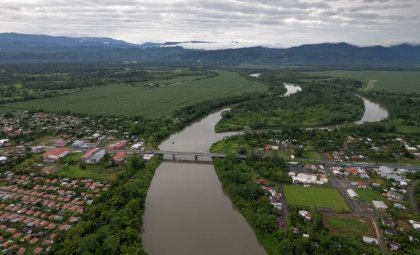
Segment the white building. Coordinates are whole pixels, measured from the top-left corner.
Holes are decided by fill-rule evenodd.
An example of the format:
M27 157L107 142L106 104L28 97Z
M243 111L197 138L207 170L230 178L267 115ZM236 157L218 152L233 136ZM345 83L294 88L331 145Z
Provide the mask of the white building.
M354 198L358 198L358 196L356 192L352 189L347 189L347 191L346 191L349 196L349 197L353 199Z
M370 237L364 236L363 235L362 239L364 243L370 244L374 244L378 245L379 243L378 239Z
M377 201L373 200L372 203L374 207L377 210L381 210L383 211L389 208L387 206L383 201Z

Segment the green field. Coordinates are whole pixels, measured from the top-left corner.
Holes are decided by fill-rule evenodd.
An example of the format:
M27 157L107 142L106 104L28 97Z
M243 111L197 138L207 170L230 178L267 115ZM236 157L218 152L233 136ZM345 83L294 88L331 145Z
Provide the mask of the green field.
M185 79L177 78L175 83L165 84L167 85L154 88L148 88L135 86L113 85L89 88L83 91L63 96L27 101L7 104L0 107L0 111L9 111L22 109L29 110L41 110L53 112L59 112L68 111L78 113L83 113L97 115L106 115L143 116L150 118L166 116L181 108L192 105L197 103L250 92L265 91L267 87L258 82L248 80L237 73L225 71L218 71L219 75L215 77L197 80L197 76L189 76L189 80Z
M359 80L363 82L367 85L369 89L378 90L383 90L391 92L399 92L416 93L420 93L420 71L326 71L322 72L308 72L308 74L315 74L328 76L335 77L355 79Z
M346 215L340 216L324 216L324 222L328 229L329 229L334 233L339 235L348 236L369 236L374 237L375 235L371 227L370 220L363 218L359 218L347 216Z
M356 192L361 200L367 201L376 200L382 200L381 194L379 191L366 189L357 189Z
M312 209L319 208L325 208L332 209L338 211L349 211L349 209L343 198L340 195L337 190L331 188L321 187L314 187L306 188L302 186L288 185L283 186L287 203L291 206L296 206L307 207Z
M119 168L114 168L106 169L102 167L94 165L88 165L85 169L81 169L79 165L69 165L62 168L55 173L58 177L76 179L85 178L89 178L105 182L108 182L114 180L118 174L124 172L124 170Z

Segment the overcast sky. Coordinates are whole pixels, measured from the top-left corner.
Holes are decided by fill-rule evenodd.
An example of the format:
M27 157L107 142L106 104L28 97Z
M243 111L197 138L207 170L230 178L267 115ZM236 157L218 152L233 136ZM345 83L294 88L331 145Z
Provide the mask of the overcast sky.
M242 45L252 45L256 44L283 47L310 43L331 42L347 42L359 45L372 45L376 44L389 45L403 42L420 43L420 0L245 0L2 0L0 7L0 32L12 32L75 36L105 36L139 43L149 41L158 42L196 40L214 41L226 46L238 41Z

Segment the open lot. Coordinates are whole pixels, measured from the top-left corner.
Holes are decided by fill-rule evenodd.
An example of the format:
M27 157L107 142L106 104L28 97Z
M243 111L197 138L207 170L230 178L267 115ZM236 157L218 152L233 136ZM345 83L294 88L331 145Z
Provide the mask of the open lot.
M361 237L362 236L366 236L375 237L374 229L370 220L365 218L348 215L323 215L323 221L325 226L333 233L338 235L349 236L353 236L351 237L357 236Z
M69 165L62 168L55 173L58 177L65 178L77 179L82 178L89 178L105 182L111 181L115 179L118 174L123 172L124 170L120 168L115 168L105 169L102 167L94 165L90 165L86 166L86 169L81 169L79 165Z
M368 201L377 200L381 200L383 199L379 191L366 189L357 189L356 192L361 200Z
M365 83L368 87L368 89L379 90L385 90L391 92L419 93L420 93L420 71L324 71L322 72L310 72L310 74L326 75L327 76L345 78L356 79L361 81Z
M7 104L0 107L0 111L10 111L18 109L33 110L41 110L53 112L63 112L67 111L71 112L98 115L106 115L143 116L150 118L160 117L169 115L179 109L201 102L250 92L265 91L267 87L256 81L251 81L241 76L237 73L225 71L218 71L219 75L215 77L197 80L196 76L189 77L189 80L184 79L179 83L180 77L174 84L151 88L122 85L114 85L88 88L79 92L63 96Z
M313 209L331 209L337 211L349 211L349 209L343 198L340 195L337 190L332 188L322 187L314 187L306 188L302 186L289 185L285 185L283 188L288 205L292 206L296 206L307 207Z

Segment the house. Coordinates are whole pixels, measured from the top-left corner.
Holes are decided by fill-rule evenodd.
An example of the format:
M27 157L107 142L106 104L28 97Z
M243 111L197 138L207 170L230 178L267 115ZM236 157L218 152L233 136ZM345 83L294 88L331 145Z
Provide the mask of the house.
M363 235L362 239L364 243L370 244L374 244L378 245L379 243L378 239L370 237L364 236Z
M346 171L349 175L353 175L354 176L358 175L359 172L357 168L347 168Z
M394 203L394 208L401 210L406 210L406 207L401 204L397 203Z
M59 159L64 157L68 154L70 153L70 148L66 147L62 147L64 148L56 148L48 151L43 154L43 161L48 162L55 162Z
M420 229L420 222L415 221L413 220L409 220L409 222L415 230L419 231Z
M72 145L71 148L72 146L72 149L78 150L76 149L81 149L81 148L84 143L84 141L82 140L75 140Z
M396 251L400 249L401 247L402 246L398 243L393 241L389 241L388 243L388 247L389 247L391 251Z
M266 185L267 183L268 182L264 179L260 178L261 179L257 179L256 182L257 184L262 185Z
M106 152L105 150L100 150L92 154L89 158L85 160L86 163L91 164L95 164L97 163L105 156Z
M138 142L140 143L137 143L132 146L131 145L131 149L133 149L137 150L143 148L144 144L143 142Z
M386 226L389 227L395 227L397 223L392 219L390 218L383 218L382 220L381 218L381 223Z
M113 145L113 149L123 149L128 143L128 141L126 140L123 140L119 141Z
M117 163L121 163L125 160L126 154L125 152L117 152L112 159L113 161Z
M375 209L381 211L386 211L386 209L388 209L387 205L382 201L377 201L373 200L372 203Z
M347 189L347 191L346 191L349 196L349 197L353 199L354 198L358 198L358 196L356 192L352 189Z
M155 155L153 154L144 154L143 157L144 160L148 161Z
M92 158L92 155L98 151L99 151L99 148L95 148L97 147L93 148L86 152L81 158L81 160L86 161L84 160L88 160L91 156Z
M2 163L6 162L8 158L4 156L0 156L0 163Z
M305 210L301 210L297 213L307 221L311 221L312 217L311 218L311 213Z
M54 144L55 147L60 148L65 147L67 143L65 140L61 139L57 139Z

